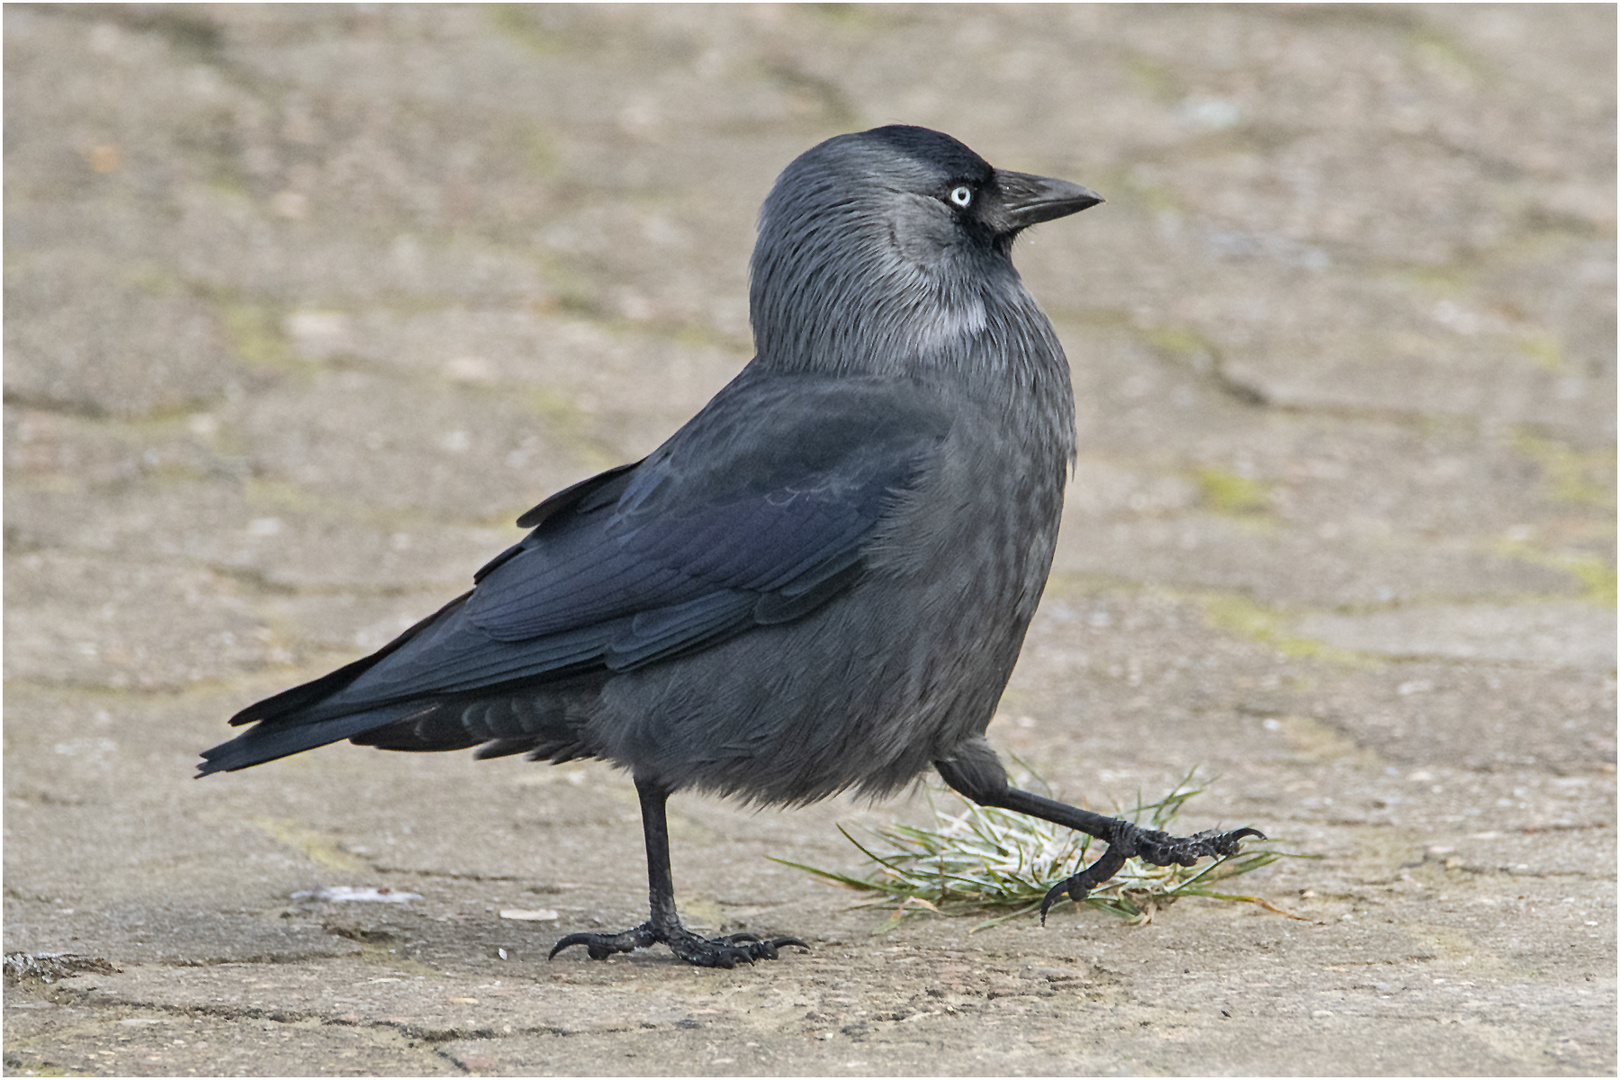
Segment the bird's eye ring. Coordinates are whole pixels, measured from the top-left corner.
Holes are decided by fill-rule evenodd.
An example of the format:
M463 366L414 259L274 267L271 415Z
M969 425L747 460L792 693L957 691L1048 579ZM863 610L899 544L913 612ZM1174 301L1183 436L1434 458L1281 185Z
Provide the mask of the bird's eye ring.
M949 200L958 207L965 208L971 204L974 193L970 186L964 184L954 187L949 194Z

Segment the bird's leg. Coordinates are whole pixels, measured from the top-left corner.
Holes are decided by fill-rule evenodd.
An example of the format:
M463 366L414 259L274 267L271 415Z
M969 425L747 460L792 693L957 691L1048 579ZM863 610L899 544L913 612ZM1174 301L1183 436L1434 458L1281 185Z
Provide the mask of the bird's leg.
M1132 856L1156 866L1178 865L1191 867L1200 857L1219 857L1237 853L1244 838L1264 839L1264 834L1251 827L1225 832L1209 830L1186 837L1176 837L1159 830L1144 829L1123 819L1106 817L1009 786L1005 788L999 801L989 804L1020 812L1085 832L1106 842L1109 849L1092 864L1052 887L1042 901L1041 914L1043 925L1049 906L1066 893L1077 904L1092 890L1115 875Z
M805 943L791 936L765 940L746 932L708 940L688 930L679 922L676 910L669 852L666 810L667 790L654 782L637 778L636 785L640 802L648 864L650 919L641 925L618 934L574 933L558 941L550 952L551 957L571 945L585 945L590 958L600 960L619 952L625 952L663 942L684 961L697 966L732 968L739 962L751 963L758 959L777 959L779 946L790 945L808 948Z
M1049 907L1065 893L1078 904L1090 891L1117 874L1129 858L1135 857L1154 865L1193 865L1200 857L1219 857L1237 853L1244 838L1266 838L1256 829L1246 828L1225 832L1209 830L1186 837L1175 837L1161 831L1145 829L1123 819L1104 816L1010 786L997 756L981 738L960 747L951 758L935 761L936 768L951 787L977 803L1023 813L1076 830L1105 841L1109 847L1095 862L1053 886L1042 901L1041 914L1043 925Z

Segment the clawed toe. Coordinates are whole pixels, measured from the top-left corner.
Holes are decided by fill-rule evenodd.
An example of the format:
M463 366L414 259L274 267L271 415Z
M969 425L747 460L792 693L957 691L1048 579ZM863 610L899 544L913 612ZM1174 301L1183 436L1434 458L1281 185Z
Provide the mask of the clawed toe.
M773 939L761 939L751 934L738 934L721 939L729 944L742 945L748 953L750 961L757 959L778 960L780 947L791 945L807 950L811 947L795 937L781 937Z
M682 929L679 934L671 934L668 943L677 956L696 966L731 968L740 963L751 964L757 960L774 960L779 958L778 949L788 944L809 950L809 946L797 938L783 937L766 940L752 934L743 933L712 939L705 939Z
M1250 827L1222 833L1211 832L1198 835L1209 837L1208 842L1213 854L1223 856L1234 854L1240 849L1242 840L1250 838L1264 841L1267 837L1257 829Z
M631 930L616 934L586 933L576 933L568 935L556 942L548 955L548 959L554 958L560 951L575 945L585 945L590 959L603 960L616 953L629 952L636 948L649 946L660 939L651 924L644 924Z
M1159 866L1176 865L1191 866L1204 857L1220 857L1233 854L1239 850L1243 839L1249 838L1266 839L1257 829L1247 828L1226 832L1208 830L1184 838L1171 836L1162 832L1141 832L1137 834L1135 855L1148 863Z
M763 939L754 934L740 933L708 940L687 930L677 922L671 927L661 927L648 923L634 929L617 934L579 933L571 934L559 940L548 955L553 958L561 951L573 945L584 945L591 960L603 960L616 953L625 952L663 942L681 959L696 966L732 968L741 963L751 964L757 960L776 960L781 947L791 945L809 950L808 944L794 937Z

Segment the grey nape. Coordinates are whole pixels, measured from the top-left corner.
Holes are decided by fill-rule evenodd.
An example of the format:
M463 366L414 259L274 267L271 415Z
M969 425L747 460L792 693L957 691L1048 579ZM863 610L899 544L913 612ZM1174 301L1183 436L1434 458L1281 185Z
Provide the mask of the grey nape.
M690 964L730 967L802 942L738 935L708 941L682 928L675 913L664 808L669 793L691 787L765 803L806 803L852 787L872 795L895 791L933 763L952 787L978 802L1035 815L1106 840L1108 852L1052 891L1080 898L1134 856L1162 865L1232 852L1253 829L1176 839L1012 788L983 735L1012 670L1051 566L1076 431L1068 365L1055 333L1012 267L1011 246L1023 228L1085 210L1102 200L1074 183L996 169L954 138L919 127L891 126L829 139L789 164L764 203L751 268L750 304L756 356L704 409L649 456L556 493L518 520L533 531L474 575L475 587L371 656L246 708L231 723L253 727L203 754L202 774L239 769L340 740L395 750L479 749L479 757L523 753L536 760L604 759L631 770L640 796L649 866L650 921L622 934L571 933L555 949L581 943L594 959L663 941Z

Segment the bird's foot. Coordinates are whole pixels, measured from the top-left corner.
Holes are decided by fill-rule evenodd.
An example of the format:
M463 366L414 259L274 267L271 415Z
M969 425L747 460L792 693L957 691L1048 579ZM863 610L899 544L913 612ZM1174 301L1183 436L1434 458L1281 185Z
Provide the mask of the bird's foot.
M761 959L776 960L779 947L790 945L808 950L809 946L795 937L764 939L750 933L740 933L707 940L678 924L665 940L675 954L690 964L697 966L731 968L739 962L751 963Z
M1135 857L1156 866L1178 865L1191 866L1201 857L1219 857L1236 854L1244 838L1266 839L1257 829L1247 828L1226 832L1208 830L1189 837L1175 837L1161 831L1142 829L1131 823L1119 820L1109 834L1102 837L1108 844L1108 850L1092 864L1051 888L1043 900L1040 911L1043 926L1049 907L1066 893L1076 903L1083 901L1089 892L1117 874L1128 858Z
M590 959L601 960L615 954L664 942L681 959L694 966L732 968L743 962L751 964L758 959L778 959L778 948L790 945L808 949L807 944L792 936L761 940L757 935L742 933L708 939L693 933L677 922L663 927L651 921L619 934L574 933L557 942L549 955L554 958L561 950L574 945L585 945Z

